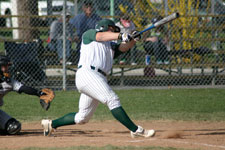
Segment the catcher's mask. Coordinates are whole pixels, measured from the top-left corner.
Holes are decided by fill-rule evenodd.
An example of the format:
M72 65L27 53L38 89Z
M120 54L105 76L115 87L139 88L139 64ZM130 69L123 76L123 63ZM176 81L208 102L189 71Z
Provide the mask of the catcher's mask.
M115 33L116 32L120 32L120 28L117 26L115 24L112 20L108 19L103 19L101 20L97 23L95 27L96 31L100 32L104 32L109 30L109 27L113 27Z
M8 67L12 65L12 63L8 57L4 55L0 55L0 69L1 67L0 72L0 81L2 82L4 81L9 82L10 80L10 74L8 68Z

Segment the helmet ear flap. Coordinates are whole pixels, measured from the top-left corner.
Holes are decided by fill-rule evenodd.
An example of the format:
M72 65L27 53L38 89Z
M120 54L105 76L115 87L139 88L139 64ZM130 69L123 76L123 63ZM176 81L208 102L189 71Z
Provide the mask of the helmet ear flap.
M119 33L121 30L119 27L115 26L114 32Z

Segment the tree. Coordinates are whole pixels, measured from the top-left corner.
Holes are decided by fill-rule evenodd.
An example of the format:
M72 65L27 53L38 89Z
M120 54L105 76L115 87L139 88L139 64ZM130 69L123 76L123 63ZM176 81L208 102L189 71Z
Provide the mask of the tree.
M38 0L14 0L17 4L17 15L19 16L18 21L19 33L18 38L23 40L28 41L39 38L39 33L38 29L34 28L38 26Z

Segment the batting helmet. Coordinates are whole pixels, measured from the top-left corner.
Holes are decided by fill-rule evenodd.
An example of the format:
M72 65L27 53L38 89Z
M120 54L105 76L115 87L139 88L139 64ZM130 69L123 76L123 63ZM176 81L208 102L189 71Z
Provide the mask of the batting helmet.
M4 55L0 55L0 65L11 65L12 64L9 58L10 57L8 57Z
M98 32L101 32L108 31L109 27L109 26L114 27L114 32L120 32L120 28L117 26L115 24L112 20L108 19L104 19L100 20L96 25L95 28Z

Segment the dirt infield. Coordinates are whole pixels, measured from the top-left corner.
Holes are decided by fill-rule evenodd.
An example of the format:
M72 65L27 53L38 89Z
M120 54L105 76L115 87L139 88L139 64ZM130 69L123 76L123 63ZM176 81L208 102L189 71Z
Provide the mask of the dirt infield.
M137 121L136 123L141 125L146 128L154 128L156 131L156 136L148 139L144 138L136 138L132 139L128 130L116 121L96 122L91 121L87 124L83 125L77 125L58 128L56 132L55 131L51 137L44 137L41 126L39 122L25 123L23 125L21 134L16 136L0 136L0 149L4 148L15 149L23 148L28 147L63 147L82 146L80 145L99 147L108 145L119 146L147 146L170 147L178 148L205 149L214 150L225 149L225 122L198 122L164 121Z

